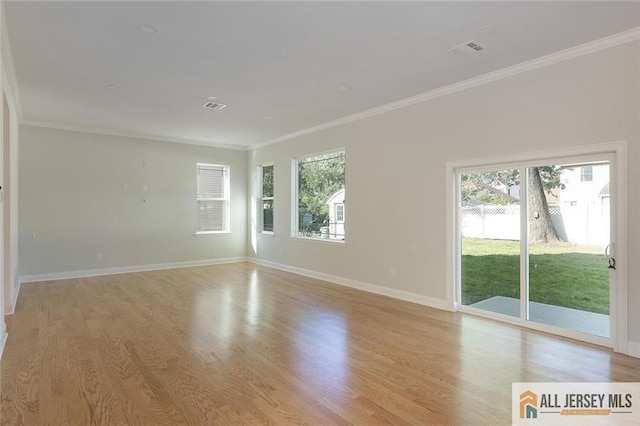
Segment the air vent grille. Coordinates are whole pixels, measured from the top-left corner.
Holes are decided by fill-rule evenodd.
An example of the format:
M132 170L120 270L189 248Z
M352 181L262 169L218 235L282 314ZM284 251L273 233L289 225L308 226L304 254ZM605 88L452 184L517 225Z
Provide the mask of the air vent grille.
M208 102L203 105L203 108L216 110L218 111L224 109L227 105L214 102Z
M461 44L449 50L449 52L462 56L466 56L477 53L485 49L480 43L474 40L472 40Z

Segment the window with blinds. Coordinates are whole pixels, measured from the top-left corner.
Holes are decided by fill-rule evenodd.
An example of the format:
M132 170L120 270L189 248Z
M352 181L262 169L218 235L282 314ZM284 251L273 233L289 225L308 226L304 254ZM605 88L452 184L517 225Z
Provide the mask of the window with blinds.
M223 232L229 232L229 166L209 164L197 163L197 215L196 219L197 223L196 228L196 233Z

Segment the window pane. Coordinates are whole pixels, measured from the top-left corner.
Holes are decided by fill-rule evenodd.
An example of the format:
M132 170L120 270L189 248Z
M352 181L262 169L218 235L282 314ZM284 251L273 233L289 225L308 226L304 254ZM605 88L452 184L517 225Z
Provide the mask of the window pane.
M462 256L461 261L462 304L515 317L520 317L520 227L519 184L520 178L518 169L496 170L484 173L466 173L461 175L460 219Z
M528 206L529 320L608 338L610 334L609 299L609 272L604 250L610 242L610 211L608 203L603 201L610 196L610 165L606 162L595 165L556 165L527 168L529 194L527 202Z
M593 166L582 166L581 169L581 181L585 182L589 182L593 181Z
M261 171L261 190L259 206L261 206L262 212L257 213L262 215L261 220L261 232L273 232L273 225L274 217L273 219L274 175L274 165L264 165L260 167Z
M226 212L225 210L226 201L222 200L198 200L197 204L198 210L198 231L225 231Z
M224 181L225 174L224 171L224 166L217 166L198 164L198 198L225 198L224 189L225 188Z
M273 197L274 192L273 185L273 181L274 165L262 166L262 198L269 198Z
M344 204L345 192L345 151L297 159L298 171L298 236L339 240L345 240L344 223L338 223L335 205ZM344 219L344 209L341 215Z
M274 227L273 222L273 200L263 200L263 210L262 214L263 226L263 231L269 232L273 232Z
M342 204L336 204L335 209L335 215L336 221L340 222L344 221L344 205Z

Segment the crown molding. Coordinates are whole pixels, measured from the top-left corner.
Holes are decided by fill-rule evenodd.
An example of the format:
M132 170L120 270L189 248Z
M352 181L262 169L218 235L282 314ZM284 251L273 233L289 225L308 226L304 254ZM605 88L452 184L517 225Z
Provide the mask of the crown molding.
M475 77L445 86L347 116L263 142L249 147L253 150L277 143L342 125L430 100L517 75L604 50L634 41L640 40L640 26L632 29L547 55Z
M25 120L19 120L20 125L44 128L80 132L122 137L130 138L151 140L155 141L186 144L233 150L247 151L250 148L246 145L236 145L200 140L184 139L150 134L118 131L94 127L75 126L56 123Z
M18 84L13 58L9 36L5 10L4 9L4 2L1 2L0 7L1 22L0 47L0 52L1 62L6 76L8 97L7 95L8 101L12 103L19 121L22 117L22 110Z

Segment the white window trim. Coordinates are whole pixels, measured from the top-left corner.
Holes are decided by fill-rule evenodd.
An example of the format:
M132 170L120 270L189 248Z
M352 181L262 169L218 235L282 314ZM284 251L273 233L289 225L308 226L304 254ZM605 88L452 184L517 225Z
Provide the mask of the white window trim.
M195 236L204 235L229 234L231 233L230 203L230 182L231 178L230 165L197 162L196 165L196 208L198 208L198 201L213 201L220 200L225 202L223 211L224 217L224 230L202 230L204 231L197 230L198 226L198 212L196 209L196 230L194 233ZM199 166L222 167L224 171L224 197L220 198L212 197L199 197L199 178L197 174Z
M344 245L346 244L346 237L342 240L334 240L302 236L298 234L299 217L298 210L299 197L298 193L299 189L298 184L298 161L301 159L336 153L344 153L345 157L345 194L346 192L346 148L342 147L326 151L311 153L298 156L293 158L291 164L292 169L291 202L291 229L290 238L295 240L321 242L322 243ZM345 235L346 233L346 223L345 225Z
M231 234L231 231L197 231L192 235L197 236L216 235L226 235Z
M275 236L275 167L273 162L269 163L265 163L258 166L259 170L259 177L257 201L258 231L259 234L270 236ZM273 179L274 193L272 197L264 197L263 192L263 183L264 173L263 171L264 167L273 167ZM273 229L272 231L264 231L264 216L263 212L264 208L264 201L271 201L272 203L273 214L274 218Z
M597 154L611 154L615 159L615 186L617 190L615 205L611 205L612 213L615 217L615 229L614 234L616 262L617 267L615 284L612 282L611 303L617 314L611 317L612 325L610 343L615 352L630 354L628 331L628 202L627 196L628 192L628 141L617 141L580 146L576 146L526 153L446 162L446 222L447 238L446 242L447 270L447 304L453 313L461 309L457 302L458 280L461 272L459 262L459 238L457 201L459 184L457 174L461 170L467 172L488 170L498 167L518 167L518 164L527 167L539 165L546 160L567 157L574 157L579 161L580 156L586 157ZM578 333L543 325L522 323L519 319L511 320L492 315L492 319L499 319L526 327L582 340ZM603 343L593 341L597 344Z

